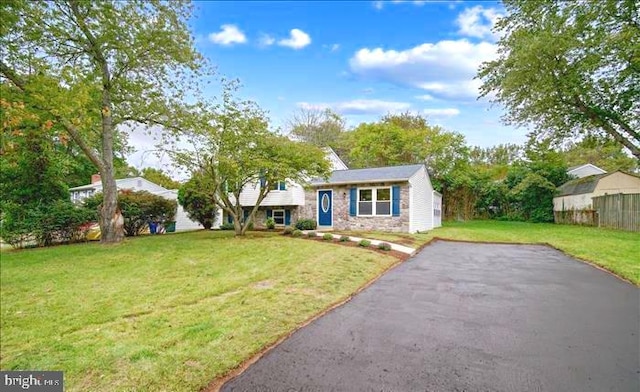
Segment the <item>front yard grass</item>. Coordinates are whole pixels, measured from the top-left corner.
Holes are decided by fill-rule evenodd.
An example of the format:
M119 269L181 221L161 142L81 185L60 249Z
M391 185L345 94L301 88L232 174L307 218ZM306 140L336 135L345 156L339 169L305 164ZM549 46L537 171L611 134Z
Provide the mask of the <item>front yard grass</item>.
M344 299L365 283L395 262L394 258L363 249L293 238L267 233L252 233L246 238L234 238L232 232L200 232L135 238L115 246L105 246L95 243L2 253L0 263L1 314L0 369L64 370L66 390L151 390L196 391L291 331L303 322L331 305Z

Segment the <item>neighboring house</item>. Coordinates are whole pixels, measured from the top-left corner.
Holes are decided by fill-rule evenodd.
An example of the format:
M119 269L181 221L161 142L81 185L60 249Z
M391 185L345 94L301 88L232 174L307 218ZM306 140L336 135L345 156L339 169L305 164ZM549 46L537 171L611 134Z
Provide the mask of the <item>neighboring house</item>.
M319 229L350 230L374 230L408 232L413 233L432 229L441 226L442 204L442 196L433 190L425 164L334 171L328 179L312 181L311 188L306 191L306 201L302 217L316 219Z
M627 194L640 193L640 178L636 176L620 171L615 172L588 176L571 180L559 187L557 196L553 198L554 211L583 210L591 210L593 207L592 198L609 194Z
M580 165L571 167L567 170L567 174L572 177L581 178L593 175L606 174L606 171L594 165L590 164L584 164Z
M116 184L118 190L122 190L126 189L136 191L147 191L153 194L167 191L167 189L141 177L131 177L133 178L117 179ZM102 192L102 185L100 175L94 174L91 178L91 184L75 187L69 189L70 197L73 202L80 202L87 197L89 197L98 192Z
M300 217L300 210L305 204L305 191L302 185L284 180L272 185L273 187L261 203L259 208L253 220L261 225L269 217L273 218L277 226L285 226L297 221ZM261 184L258 182L250 186L245 187L240 195L240 203L243 208L245 220L258 199ZM335 152L330 148L326 148L325 151L331 166L331 170L343 170L348 168ZM232 217L225 212L224 217L224 222L232 222Z
M117 179L116 184L118 190L147 191L153 194L158 195L171 200L177 200L177 190L169 190L163 187L141 177L132 177L134 178ZM69 189L71 200L76 203L80 203L85 198L102 191L102 187L100 175L92 175L91 184L75 187ZM176 222L176 231L181 231L202 229L204 227L200 223L190 220L182 207L178 204L175 218ZM221 212L219 212L217 220L214 224L214 228L221 224Z

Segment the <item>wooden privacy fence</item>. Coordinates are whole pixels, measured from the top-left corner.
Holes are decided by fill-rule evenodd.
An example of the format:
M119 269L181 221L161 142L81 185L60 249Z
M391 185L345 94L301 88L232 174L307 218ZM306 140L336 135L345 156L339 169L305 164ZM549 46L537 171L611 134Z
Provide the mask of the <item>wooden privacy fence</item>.
M594 224L600 227L606 227L632 231L640 231L640 193L634 194L618 194L606 195L592 198L593 204L593 208L597 213Z

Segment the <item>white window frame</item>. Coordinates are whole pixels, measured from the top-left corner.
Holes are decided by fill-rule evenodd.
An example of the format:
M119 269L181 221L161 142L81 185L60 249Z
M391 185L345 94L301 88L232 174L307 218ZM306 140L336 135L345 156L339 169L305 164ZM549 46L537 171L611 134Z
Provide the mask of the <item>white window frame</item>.
M285 226L286 224L286 213L284 209L278 209L276 210L272 210L272 218L274 221L276 226ZM275 216L276 212L282 212L282 224L278 224L276 221Z
M378 216L385 217L391 217L393 213L393 192L391 186L380 186L378 187L369 187L357 188L356 201L356 208L358 217L374 217ZM389 202L389 214L377 214L376 208L377 198L378 189L388 189L390 197ZM359 207L360 199L360 194L361 190L372 190L372 201L371 199L372 207L372 213L369 215L361 215Z

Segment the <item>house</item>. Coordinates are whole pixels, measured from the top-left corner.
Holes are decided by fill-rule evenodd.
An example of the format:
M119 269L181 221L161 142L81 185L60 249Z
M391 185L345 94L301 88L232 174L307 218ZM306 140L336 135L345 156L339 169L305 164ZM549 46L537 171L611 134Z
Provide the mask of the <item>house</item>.
M593 175L606 174L606 171L594 165L587 163L588 164L579 165L568 168L567 173L570 177L582 178Z
M262 225L268 217L273 218L277 227L293 224L300 219L312 219L318 222L318 230L373 230L413 232L428 230L441 226L442 206L442 195L434 191L425 165L421 164L349 170L345 164L332 149L326 148L327 158L331 164L332 171L328 180L312 179L306 188L299 184L283 181L275 184L260 205L254 218L257 225ZM240 203L243 207L245 220L258 199L260 184L257 183L244 189L240 195ZM232 222L231 217L225 213L224 222Z
M441 226L442 204L442 195L434 191L424 164L409 165L334 171L327 180L313 180L305 195L306 202L301 216L317 220L319 229L350 230L375 230L405 232L413 233L432 229Z
M558 194L553 198L554 211L580 210L585 209L592 209L592 198L608 194L625 194L640 193L640 177L620 171L615 172L593 175L575 179L569 181L558 188Z
M269 217L273 218L277 226L284 226L289 225L301 218L300 215L301 208L306 204L305 190L302 185L283 180L273 185L273 187L262 201L259 208L254 217L254 221L261 225ZM240 195L240 203L243 208L244 218L246 219L258 200L261 184L257 181L255 184L245 187ZM331 170L344 170L348 167L330 147L325 149L327 159L330 163ZM225 212L223 222L232 222L232 217Z
M154 194L161 192L167 191L167 189L141 177L133 177L131 178L120 179L116 180L116 185L119 191L120 190L147 191ZM102 186L100 174L94 174L91 178L91 183L86 185L75 187L69 189L70 197L73 202L80 202L87 197L102 191Z
M557 196L553 198L554 212L554 219L555 223L576 224L609 227L631 230L640 231L640 177L620 171L610 173L598 174L572 180L559 187Z
M177 200L177 190L169 190L163 187L141 177L131 177L133 178L117 179L115 184L119 190L146 191L163 197L172 200ZM102 186L101 179L99 174L94 174L91 179L91 184L75 187L69 189L71 200L75 203L79 203L84 199L98 192L102 192ZM200 223L189 219L185 210L178 204L175 218L176 222L176 231L182 231L202 229L203 227ZM222 213L219 211L217 222L214 222L214 227L220 226Z

